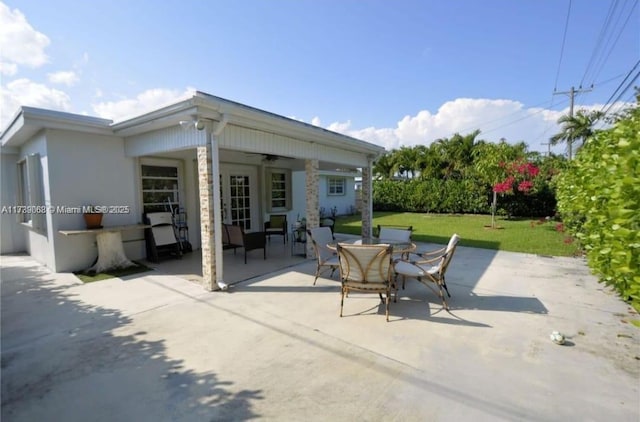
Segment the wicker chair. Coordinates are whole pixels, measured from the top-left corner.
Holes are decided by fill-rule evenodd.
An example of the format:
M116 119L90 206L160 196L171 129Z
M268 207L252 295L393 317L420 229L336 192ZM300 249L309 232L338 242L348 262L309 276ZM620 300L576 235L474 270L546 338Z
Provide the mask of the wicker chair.
M460 238L456 233L450 239L446 247L431 251L415 254L411 254L405 259L394 260L394 269L396 276L401 275L403 278L403 290L405 285L405 281L407 277L415 278L420 282L438 294L442 301L445 309L449 309L444 293L445 291L448 297L451 297L446 284L445 275L447 269L451 261ZM434 290L433 285L437 286L437 290Z
M331 276L339 266L339 262L335 251L327 247L327 244L333 242L333 236L330 227L319 227L307 230L308 238L311 239L314 251L317 261L317 265L314 282L314 286L321 272L322 267L328 267L332 269Z
M385 306L386 321L389 321L389 306L391 291L394 287L392 275L392 246L387 244L365 245L359 245L339 243L337 247L342 288L340 314L342 318L344 298L352 290L357 291L378 293ZM381 296L384 292L386 299Z

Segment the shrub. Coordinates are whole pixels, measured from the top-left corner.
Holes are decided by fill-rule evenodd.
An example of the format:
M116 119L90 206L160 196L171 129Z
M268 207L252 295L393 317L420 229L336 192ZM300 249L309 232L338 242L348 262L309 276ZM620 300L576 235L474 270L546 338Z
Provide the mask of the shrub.
M557 192L558 208L566 229L580 240L586 252L589 266L607 285L611 285L627 300L640 304L640 109L635 108L608 130L598 132L587 141L567 170L560 175Z

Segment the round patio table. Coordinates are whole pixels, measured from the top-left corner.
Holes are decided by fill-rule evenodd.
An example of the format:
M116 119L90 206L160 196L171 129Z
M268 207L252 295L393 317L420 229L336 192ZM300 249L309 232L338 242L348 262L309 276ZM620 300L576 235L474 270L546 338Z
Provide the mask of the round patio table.
M413 251L417 248L416 244L412 242L393 240L376 238L374 237L364 237L353 242L332 242L327 244L327 247L333 250L337 250L337 243L350 243L367 245L380 244L387 244L392 245L394 254L405 254Z

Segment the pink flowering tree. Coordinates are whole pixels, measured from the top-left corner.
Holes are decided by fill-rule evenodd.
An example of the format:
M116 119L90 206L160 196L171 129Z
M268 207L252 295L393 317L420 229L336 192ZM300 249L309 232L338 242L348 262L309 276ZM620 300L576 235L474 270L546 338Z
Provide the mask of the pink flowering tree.
M495 228L495 216L497 208L497 198L498 194L505 195L513 194L516 190L526 194L531 192L534 188L534 180L540 173L540 169L535 165L522 159L519 159L508 163L503 161L498 164L504 175L502 180L493 184L493 199L491 208L492 212L492 228Z

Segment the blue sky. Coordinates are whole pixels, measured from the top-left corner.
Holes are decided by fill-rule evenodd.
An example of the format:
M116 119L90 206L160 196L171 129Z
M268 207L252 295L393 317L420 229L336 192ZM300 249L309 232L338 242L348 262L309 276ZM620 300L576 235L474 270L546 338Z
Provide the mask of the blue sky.
M23 104L121 120L178 100L195 89L331 129L391 148L429 143L436 139L481 129L480 139L526 141L532 150L546 151L548 138L557 132L556 119L568 110L568 95L552 95L553 91L594 84L593 91L576 96L576 107L601 109L640 58L640 7L637 0L462 0L440 1L307 0L163 1L41 1L23 0L0 3L1 122L2 128ZM619 101L632 101L631 89ZM562 49L568 9L569 17Z

